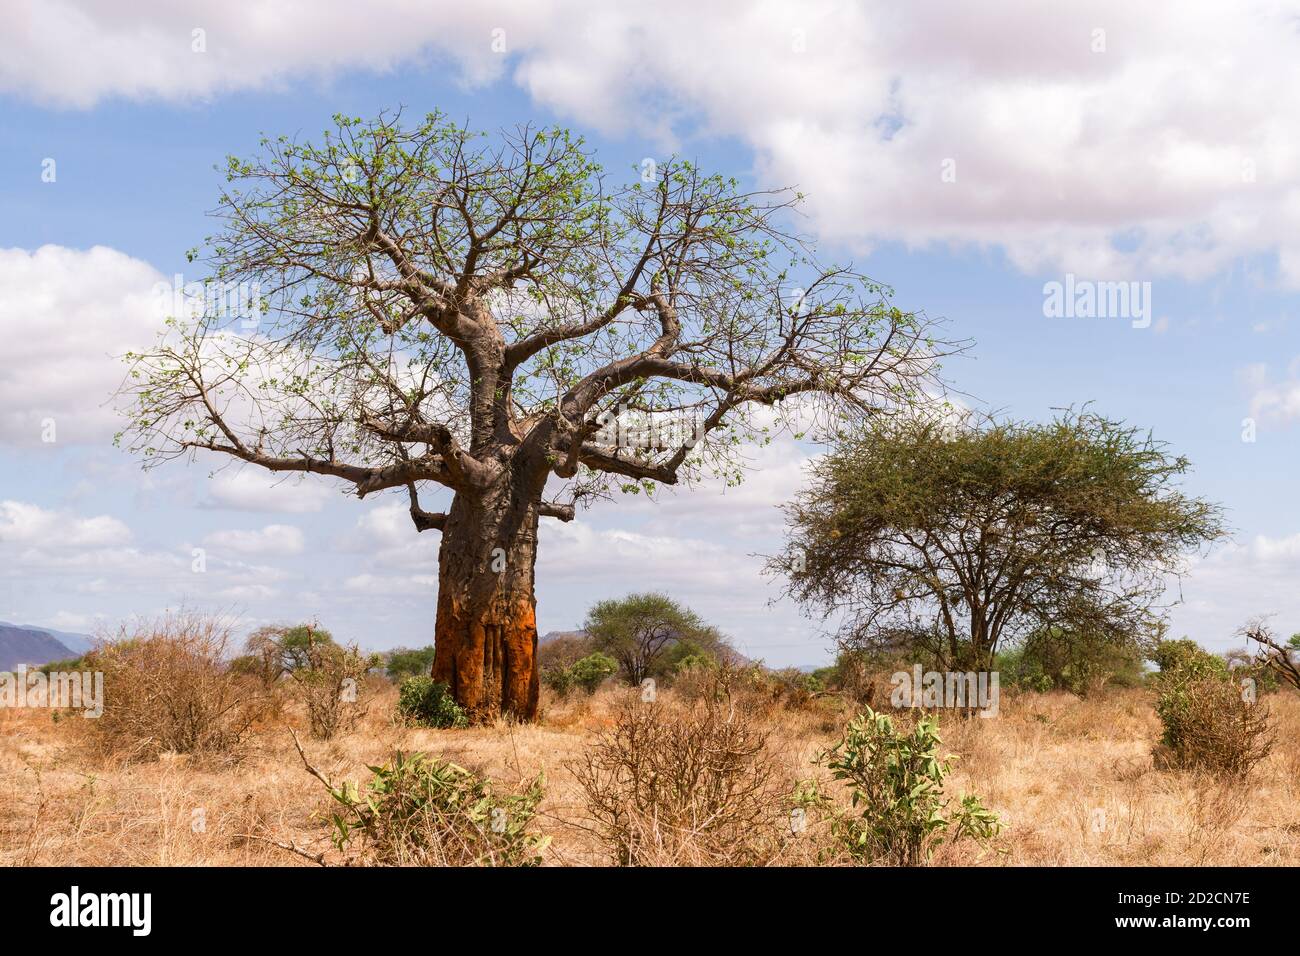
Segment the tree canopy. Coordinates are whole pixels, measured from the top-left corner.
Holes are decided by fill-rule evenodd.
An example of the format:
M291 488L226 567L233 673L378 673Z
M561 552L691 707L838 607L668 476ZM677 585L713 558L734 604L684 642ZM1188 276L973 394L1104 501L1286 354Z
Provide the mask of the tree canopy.
M720 648L724 642L716 630L708 625L694 612L661 593L642 593L596 603L589 612L584 628L592 647L613 657L619 664L622 675L629 683L640 684L646 677L659 676L659 666L679 646L693 650Z
M195 256L211 271L206 293L190 314L175 317L154 349L129 356L129 424L120 438L150 463L199 455L257 466L273 473L327 475L358 496L404 490L415 529L442 532L433 678L447 684L474 720L536 716L538 695L534 579L538 519L572 520L579 504L615 491L637 492L711 473L738 481L746 465L743 448L783 430L829 432L841 419L914 404L935 379L937 359L950 351L923 317L892 306L887 289L846 267L820 265L791 226L799 196L788 191L745 190L735 178L707 174L688 161L669 159L630 178L606 175L580 141L561 129L520 128L485 137L434 114L409 123L398 112L366 121L340 115L317 143L266 137L254 159L230 158L215 215L220 229ZM452 492L447 511L427 510L419 496L429 488ZM230 302L256 302L252 315L231 315Z
M1178 490L1190 463L1137 429L1086 411L1064 413L1045 425L972 415L962 418L931 416L881 417L849 435L816 465L812 483L786 510L791 533L786 549L769 566L788 575L790 594L811 608L842 617L841 640L853 647L897 647L900 641L948 668L988 667L999 645L1050 628L1112 642L1144 641L1158 636L1160 599L1186 553L1225 534L1218 507Z
M705 174L689 161L670 160L629 182L613 181L567 130L524 127L492 137L460 127L438 112L408 124L399 112L368 121L339 115L318 144L266 137L256 159L230 158L215 216L221 228L195 256L209 266L211 290L196 315L175 317L156 349L128 356L131 425L121 436L150 462L207 450L278 472L316 473L343 480L359 496L431 483L470 493L492 484L508 453L535 446L553 474L572 481L560 502L543 511L567 519L573 502L616 481L630 490L715 469L738 475L737 446L787 423L780 402L804 395L823 412L868 408L914 396L944 350L922 318L890 306L887 289L846 268L816 266L802 241L783 226L799 197L786 191L743 191L736 179ZM601 429L621 410L646 422L679 415L698 427L687 439L663 447L630 448L600 440ZM258 315L240 320L212 304L233 287L255 290ZM412 503L418 528L441 523ZM776 415L748 416L752 406L776 407Z

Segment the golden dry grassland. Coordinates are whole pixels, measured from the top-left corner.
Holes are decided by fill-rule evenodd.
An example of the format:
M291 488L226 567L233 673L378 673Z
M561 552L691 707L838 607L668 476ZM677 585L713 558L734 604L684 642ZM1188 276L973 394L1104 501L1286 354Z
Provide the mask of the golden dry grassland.
M407 728L393 721L395 690L377 682L360 729L329 743L306 739L304 717L291 707L261 723L237 754L212 757L165 755L155 761L127 763L95 752L78 716L56 720L48 710L0 710L0 862L13 865L313 865L268 840L329 852L328 796L299 760L287 727L297 726L310 760L334 779L368 780L366 765L387 760L395 750L430 752L511 786L545 772L546 794L537 819L552 841L545 854L548 865L602 865L611 860L586 819L582 792L569 766L611 721L623 690L607 688L592 696L548 701L537 725L438 730ZM1288 691L1265 697L1276 730L1276 746L1242 784L1154 768L1151 752L1160 731L1150 691L1117 689L1083 700L1062 692L1004 694L1000 717L971 720L940 714L945 749L959 757L947 791L976 793L1009 824L990 850L963 843L941 848L934 865L1300 865L1300 696ZM813 758L836 739L848 712L839 700L821 699L799 709L774 702L760 717L782 781L828 777ZM774 863L802 864L817 859L811 833L802 846L796 838Z

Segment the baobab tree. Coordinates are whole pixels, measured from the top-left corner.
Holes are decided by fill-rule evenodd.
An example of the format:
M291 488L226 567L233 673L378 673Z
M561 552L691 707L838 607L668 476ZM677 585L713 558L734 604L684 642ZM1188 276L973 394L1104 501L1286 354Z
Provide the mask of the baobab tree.
M415 529L441 531L433 679L445 682L475 720L535 717L538 697L534 576L539 518L574 519L575 506L616 491L647 492L712 473L740 476L745 445L785 428L822 429L840 418L918 401L942 351L924 319L891 306L887 290L846 268L819 268L806 242L783 226L800 197L785 191L750 191L685 161L644 162L626 183L612 183L580 141L563 130L525 127L490 136L469 132L436 113L410 124L398 112L367 121L340 116L318 144L265 137L254 160L231 159L216 211L218 233L191 254L211 268L202 307L175 319L150 352L129 355L127 445L151 464L178 457L221 455L276 473L305 473L339 480L360 499L387 490L406 493ZM445 512L425 510L419 495L438 485L451 491ZM253 315L234 316L221 305L236 299L256 301Z

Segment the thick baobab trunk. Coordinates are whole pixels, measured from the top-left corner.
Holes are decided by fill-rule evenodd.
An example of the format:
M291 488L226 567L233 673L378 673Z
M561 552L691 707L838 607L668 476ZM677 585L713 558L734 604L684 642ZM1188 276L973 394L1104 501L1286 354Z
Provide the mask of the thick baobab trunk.
M502 716L531 721L537 716L539 681L536 660L537 641L534 582L538 515L536 503L521 501L507 490L496 499L456 495L443 528L439 559L439 586L432 679L447 684L474 723L485 722Z

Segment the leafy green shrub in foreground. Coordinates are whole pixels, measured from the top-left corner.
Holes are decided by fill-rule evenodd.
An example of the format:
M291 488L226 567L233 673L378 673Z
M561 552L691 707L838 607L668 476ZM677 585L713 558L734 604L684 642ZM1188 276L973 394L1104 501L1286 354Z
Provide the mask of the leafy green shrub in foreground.
M467 713L452 697L446 684L435 682L428 676L421 675L408 678L401 683L399 691L398 710L400 717L409 724L437 728L456 728L468 726Z
M843 738L819 758L837 780L846 781L850 788L851 811L835 811L829 798L810 786L799 795L803 806L832 812L831 832L836 845L857 862L915 865L926 861L941 842L967 838L987 843L1003 828L996 814L984 807L977 796L964 796L955 810L944 798L943 783L956 757L939 755L938 720L925 715L909 734L897 731L891 718L868 709L848 724Z
M500 793L491 781L453 763L418 753L404 755L399 752L389 764L368 768L374 775L364 795L351 780L336 787L314 770L341 809L332 815L334 845L341 851L356 845L366 864L430 866L537 866L550 838L532 832L531 825L543 796L544 778L539 776L520 793Z

